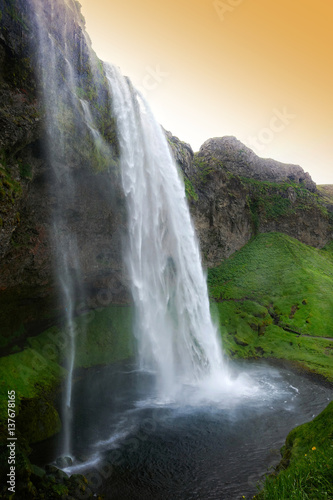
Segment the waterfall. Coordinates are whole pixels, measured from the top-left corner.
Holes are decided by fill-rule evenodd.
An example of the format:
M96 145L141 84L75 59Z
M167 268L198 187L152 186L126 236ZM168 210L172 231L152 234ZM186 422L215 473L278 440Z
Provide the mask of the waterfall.
M128 224L128 237L125 255L136 312L134 331L137 340L140 368L154 373L158 395L166 400L174 399L181 394L184 385L193 386L210 377L220 377L224 369L218 333L211 319L206 281L202 268L199 248L186 201L184 187L164 134L143 98L114 67L100 64L92 50L81 23L77 2L70 0L61 3L54 0L29 0L37 32L37 66L41 84L46 120L48 164L52 181L52 239L55 256L55 273L59 287L69 341L65 359L67 374L63 395L63 413L64 439L61 454L71 455L72 390L78 335L85 335L84 331L76 332L75 316L79 304L85 304L85 273L90 272L89 263L81 251L83 239L75 224L76 207L81 196L79 178L86 163L87 171L108 171L116 165L117 152L111 147L113 114L116 120L119 146L121 151L120 168L123 188L127 202Z
M141 369L155 372L158 394L165 398L174 398L183 384L197 384L204 378L221 374L223 370L223 361L217 330L211 319L206 281L202 268L199 247L186 201L184 188L164 134L144 99L120 73L116 68L105 65L107 75L113 97L113 107L117 122L121 156L121 167L123 188L126 196L128 217L128 237L126 259L136 312L136 319L134 329L138 344L138 356Z
M40 1L33 1L38 27L38 59L41 69L41 85L47 123L47 151L48 159L54 179L52 185L55 202L52 218L52 239L55 252L55 273L60 291L60 297L65 314L65 327L68 340L68 353L65 365L68 371L64 389L62 417L64 428L64 441L62 445L62 454L71 455L71 423L72 413L71 409L73 372L75 363L75 329L74 318L75 308L80 290L81 272L78 254L78 246L75 233L71 229L71 224L68 216L69 210L69 200L75 199L75 181L73 173L67 166L66 157L66 135L62 123L66 112L68 120L70 111L75 105L72 90L75 85L75 75L68 59L67 46L64 52L60 54L56 38L49 32L46 14ZM59 66L63 75L63 80L59 78Z

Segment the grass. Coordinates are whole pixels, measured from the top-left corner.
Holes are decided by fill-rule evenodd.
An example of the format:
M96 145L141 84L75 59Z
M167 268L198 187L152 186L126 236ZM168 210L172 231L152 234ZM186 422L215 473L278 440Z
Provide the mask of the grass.
M208 271L208 282L213 312L219 322L225 351L231 358L275 358L288 360L307 370L320 374L333 382L333 341L324 338L333 336L333 242L321 250L309 247L288 236L278 233L259 234L240 250L218 267ZM287 439L280 468L261 485L263 489L257 496L257 500L310 499L333 499L332 482L333 452L332 441L333 404L310 423L299 427L290 433ZM0 383L2 390L0 400L0 421L5 423L7 416L7 390L14 389L17 395L17 414L23 409L27 400L44 400L46 394L53 392L67 373L65 367L69 344L68 334L64 328L52 327L38 336L28 339L24 350L0 359ZM131 336L132 313L129 307L112 306L102 310L92 311L77 318L75 322L76 342L76 368L108 363L129 357L133 351ZM47 417L55 426L57 417L47 405Z
M265 488L255 498L259 500L303 500L312 499L321 500L333 498L333 402L331 402L325 410L311 422L302 425L292 430L286 440L286 444L283 450L283 458L277 476L275 472L267 477L262 484Z
M189 201L193 200L196 201L198 200L198 194L197 194L191 181L184 174L183 178L185 187L185 192L186 196Z

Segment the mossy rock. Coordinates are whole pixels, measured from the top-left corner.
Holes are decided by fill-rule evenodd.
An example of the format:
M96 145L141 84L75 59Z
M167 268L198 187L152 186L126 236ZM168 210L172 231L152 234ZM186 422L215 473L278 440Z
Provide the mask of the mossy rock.
M17 419L17 425L22 435L28 439L30 444L33 444L44 440L59 432L61 428L61 423L59 415L55 408L50 403L44 399L22 399L21 402L20 412Z

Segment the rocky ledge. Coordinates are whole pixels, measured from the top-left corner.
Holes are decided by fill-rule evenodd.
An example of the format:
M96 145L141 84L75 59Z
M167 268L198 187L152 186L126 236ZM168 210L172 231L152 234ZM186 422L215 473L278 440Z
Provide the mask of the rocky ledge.
M212 159L216 159L222 162L224 166L229 172L239 176L258 180L278 183L286 181L292 181L298 184L303 184L305 188L312 192L316 192L316 185L311 178L300 166L291 164L286 164L270 159L259 158L254 152L239 141L236 137L230 136L226 136L221 138L212 138L207 140L201 147L198 156L208 161Z

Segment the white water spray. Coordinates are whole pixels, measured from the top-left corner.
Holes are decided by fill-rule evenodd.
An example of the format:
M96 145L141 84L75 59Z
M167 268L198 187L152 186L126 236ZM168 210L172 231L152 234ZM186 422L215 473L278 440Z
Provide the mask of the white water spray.
M104 66L112 90L114 111L116 117L121 151L121 162L122 180L128 208L128 247L126 257L136 311L135 333L138 341L140 368L156 372L158 394L164 398L175 398L184 384L196 384L205 377L222 377L224 370L221 349L216 328L211 319L206 281L202 269L199 248L186 200L183 186L162 129L156 121L144 99L114 67Z

